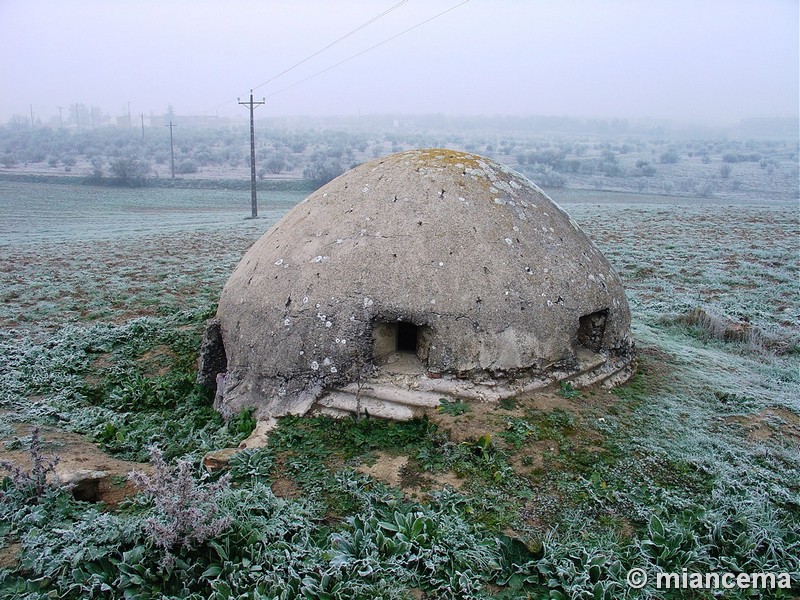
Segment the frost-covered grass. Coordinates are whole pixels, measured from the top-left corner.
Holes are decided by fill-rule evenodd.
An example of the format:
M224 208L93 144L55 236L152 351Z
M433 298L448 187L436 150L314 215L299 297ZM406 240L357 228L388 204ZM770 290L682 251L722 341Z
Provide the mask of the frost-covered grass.
M553 195L594 240L619 271L628 291L640 361L639 375L615 392L559 390L557 408L538 406L535 398L509 401L489 413L479 410L442 411L442 419L485 431L464 440L433 420L396 424L368 421L284 418L265 449L241 453L233 462L230 485L190 479L188 466L161 473L164 490L213 485L214 504L176 505L143 496L114 512L75 501L64 491L50 490L33 502L7 480L0 512L0 534L18 554L0 576L7 597L154 597L416 598L547 597L557 598L704 597L703 593L665 596L648 587L637 593L624 585L627 569L792 573L797 594L800 548L800 314L797 246L800 230L796 205L760 202L737 203L564 191ZM236 443L246 418L227 426L209 407L209 399L194 384L194 365L203 324L239 257L281 211L257 221L244 221L247 206L231 211L220 192L90 190L70 205L73 215L60 220L34 213L58 198L57 186L12 184L27 201L6 204L27 230L0 229L0 326L0 428L8 433L13 422L40 423L85 433L108 451L127 458L145 459L153 442L169 457L195 461L204 451ZM225 524L206 538L167 547L152 539L154 518L164 523L193 514ZM355 470L380 460L381 453L409 457L398 490ZM407 492L450 473L460 484L413 498ZM136 222L125 206L138 206L144 218Z

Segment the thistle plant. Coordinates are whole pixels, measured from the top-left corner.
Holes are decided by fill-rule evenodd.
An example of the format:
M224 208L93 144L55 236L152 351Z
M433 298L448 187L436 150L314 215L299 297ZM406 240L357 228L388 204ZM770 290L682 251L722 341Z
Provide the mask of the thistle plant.
M13 489L27 504L37 504L51 486L47 481L48 475L55 473L55 467L59 461L59 457L55 455L45 456L42 449L42 440L40 436L40 429L37 425L31 430L29 449L30 468L26 469L5 460L0 460L0 468L8 472L8 484L3 485L4 489L0 489L0 499L8 501Z
M162 451L153 445L150 449L150 460L153 467L153 474L132 471L129 477L152 502L152 515L144 520L144 532L151 542L164 553L164 566L170 567L175 561L174 551L192 550L227 530L233 521L230 515L224 514L219 505L220 497L229 486L230 476L226 474L214 483L205 484L202 479L198 481L194 476L192 462L187 459L178 460L173 467L165 462Z

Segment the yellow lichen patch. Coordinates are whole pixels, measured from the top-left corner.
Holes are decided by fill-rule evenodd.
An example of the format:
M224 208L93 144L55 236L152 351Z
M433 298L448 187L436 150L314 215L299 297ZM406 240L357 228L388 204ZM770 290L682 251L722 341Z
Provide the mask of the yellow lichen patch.
M469 153L446 149L422 149L413 152L417 155L420 161L430 166L440 165L444 167L457 167L463 169L478 169L483 170L483 167L479 161L480 157Z

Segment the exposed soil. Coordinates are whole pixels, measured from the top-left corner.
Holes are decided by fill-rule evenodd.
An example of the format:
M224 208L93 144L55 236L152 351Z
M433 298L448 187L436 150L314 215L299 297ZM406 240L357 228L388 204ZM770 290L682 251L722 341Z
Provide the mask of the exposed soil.
M40 428L39 434L45 459L56 455L58 459L52 479L53 484L70 486L76 499L92 502L102 502L111 508L116 507L122 500L136 493L136 488L127 478L132 470L150 472L151 468L148 464L125 461L108 456L93 443L80 435L51 428ZM24 470L31 469L31 457L29 452L20 438L30 436L34 428L29 425L15 425L15 434L1 440L0 459Z
M786 409L778 407L769 407L753 415L741 416L729 416L724 419L726 423L739 425L749 442L758 442L773 440L778 437L795 444L800 444L800 416Z

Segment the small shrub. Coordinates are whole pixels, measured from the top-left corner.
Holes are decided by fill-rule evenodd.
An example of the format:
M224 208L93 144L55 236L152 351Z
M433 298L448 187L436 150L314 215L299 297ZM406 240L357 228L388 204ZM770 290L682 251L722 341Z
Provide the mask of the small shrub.
M673 149L671 149L661 154L660 159L661 164L676 164L679 160L679 155L677 151Z
M135 156L119 157L109 162L109 168L119 185L125 185L135 187L144 185L151 170L150 163L141 158Z
M55 467L59 461L59 456L45 456L42 450L42 441L39 435L39 427L34 427L31 433L28 450L31 464L30 469L24 469L7 461L0 461L0 468L10 472L3 483L3 488L0 492L0 499L6 499L13 494L28 504L37 504L51 486L47 481L47 477L55 472Z
M176 165L175 172L179 174L190 174L198 172L198 167L195 161L191 159L183 159Z
M174 550L192 550L228 529L232 521L230 515L222 515L218 503L220 496L230 483L230 475L226 474L215 483L205 484L194 479L192 463L186 459L178 460L173 468L167 465L160 450L154 446L150 448L150 457L153 468L153 475L133 471L129 477L153 503L153 514L144 521L144 530L151 542L162 551L165 565L172 565L175 561Z

